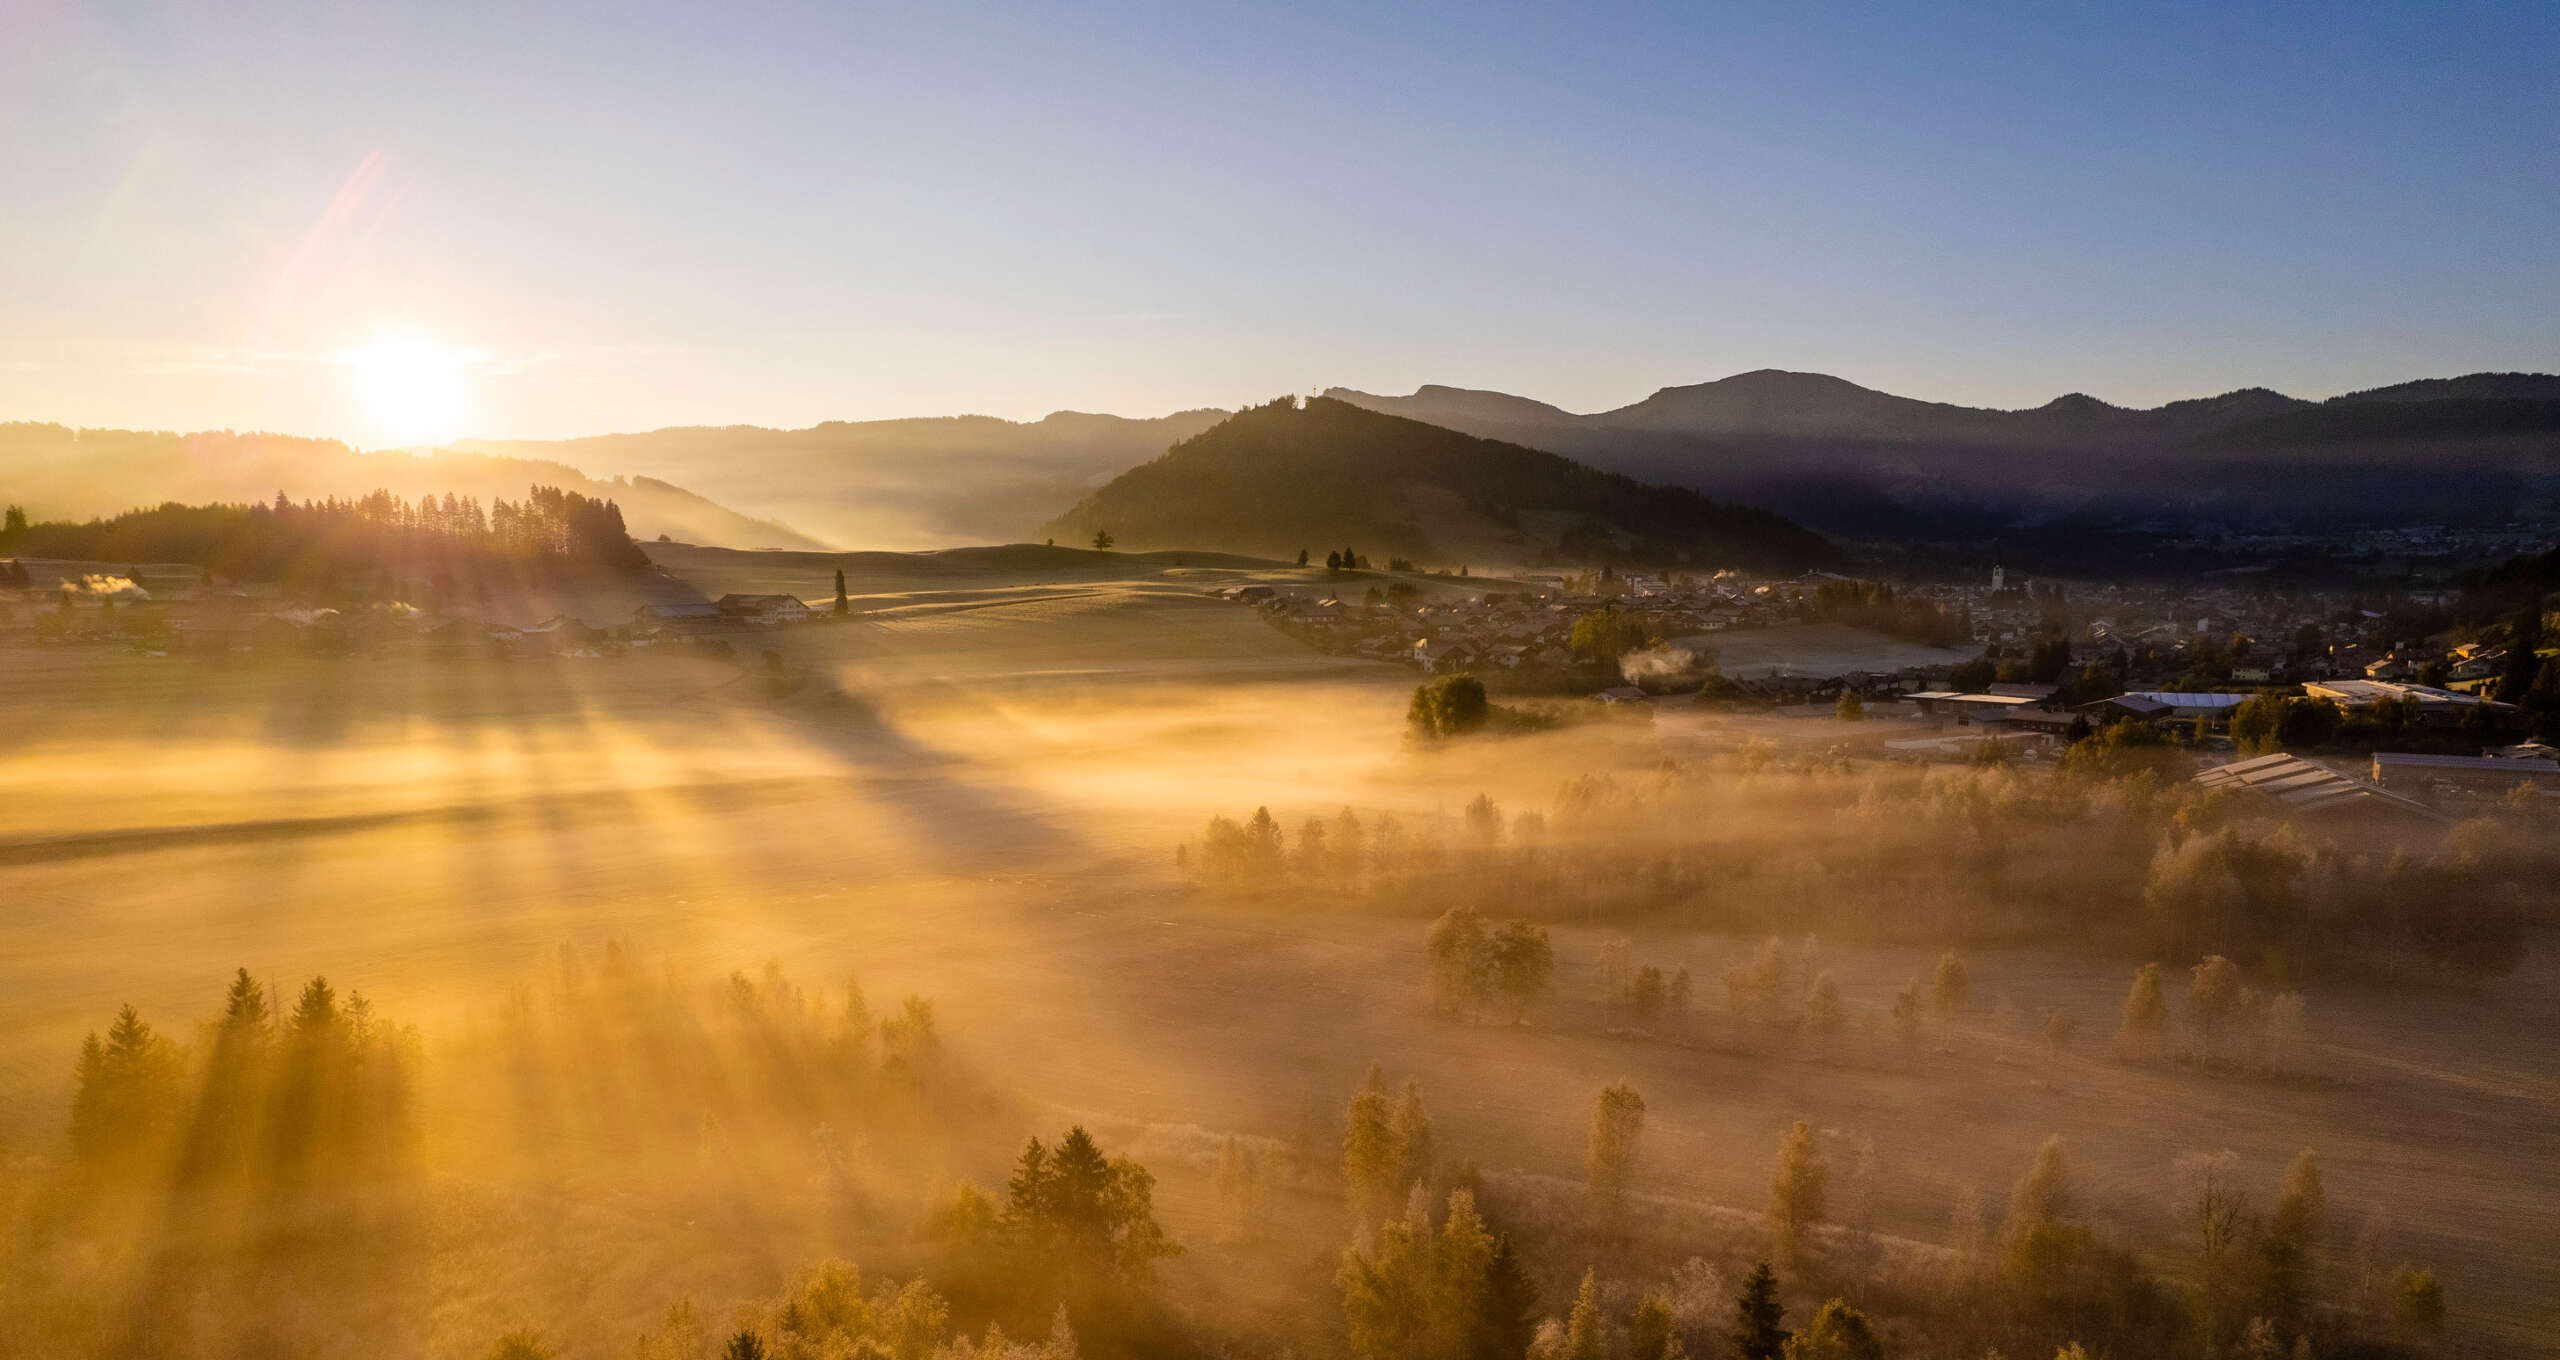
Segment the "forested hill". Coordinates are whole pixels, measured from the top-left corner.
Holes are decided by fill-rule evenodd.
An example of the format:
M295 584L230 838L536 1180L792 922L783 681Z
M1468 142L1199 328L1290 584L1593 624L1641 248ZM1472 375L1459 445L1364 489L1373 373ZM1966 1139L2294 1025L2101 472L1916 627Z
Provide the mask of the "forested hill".
M0 494L38 520L76 521L174 502L190 505L266 502L281 492L295 501L357 500L379 491L410 499L456 496L485 502L522 497L533 484L616 503L634 534L646 540L662 534L687 542L747 548L813 549L826 545L781 523L753 518L667 482L648 477L593 477L563 463L448 450L424 458L401 452L362 453L338 441L260 433L211 431L188 434L65 427L34 423L0 423Z
M631 537L615 502L537 485L520 501L428 496L412 502L383 491L348 500L199 505L168 504L85 522L28 522L19 506L10 506L0 524L0 556L198 566L235 580L278 581L301 588L376 578L428 581L440 576L534 573L587 565L626 573L646 569L651 561Z
M1106 530L1124 546L1217 549L1276 556L1343 547L1374 558L1407 557L1423 565L1612 561L1632 565L1797 570L1835 560L1837 550L1820 536L1779 515L1598 470L1563 457L1317 397L1300 404L1292 397L1246 410L1113 479L1045 527L1044 533L1076 543Z

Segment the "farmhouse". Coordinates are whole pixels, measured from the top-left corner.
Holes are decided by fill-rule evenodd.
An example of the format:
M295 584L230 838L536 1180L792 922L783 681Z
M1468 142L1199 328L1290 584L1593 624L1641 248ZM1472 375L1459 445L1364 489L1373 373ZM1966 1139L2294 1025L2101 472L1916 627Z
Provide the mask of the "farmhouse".
M1462 671L1471 666L1477 659L1477 648L1462 640L1424 639L1415 643L1411 650L1412 657L1424 672L1433 674Z
M794 596L779 594L733 594L723 595L717 603L718 612L724 616L760 623L803 621L812 617L812 613L804 602Z
M634 623L640 627L697 628L721 622L725 616L720 606L707 600L676 604L645 605L634 610Z

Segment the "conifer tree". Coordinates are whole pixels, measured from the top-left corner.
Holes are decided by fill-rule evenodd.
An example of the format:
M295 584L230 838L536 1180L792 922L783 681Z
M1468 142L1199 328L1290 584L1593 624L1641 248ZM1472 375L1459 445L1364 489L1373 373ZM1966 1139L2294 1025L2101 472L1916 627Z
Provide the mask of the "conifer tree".
M1487 1285L1478 1327L1467 1352L1467 1360L1512 1360L1525 1355L1537 1328L1538 1293L1508 1236L1497 1237L1487 1273Z
M1629 1320L1630 1360L1664 1360L1677 1343L1676 1322L1668 1300L1661 1291L1653 1289L1640 1298Z
M1429 1183L1433 1172L1434 1152L1432 1123L1426 1109L1418 1082L1407 1079L1392 1119L1390 1132L1396 1155L1395 1186L1404 1190Z
M1349 1107L1343 1146L1343 1176L1350 1205L1356 1224L1375 1223L1400 1201L1400 1191L1395 1183L1402 1171L1402 1154L1393 1129L1394 1115L1382 1066L1373 1063L1361 1088L1354 1094Z
M1464 1189L1451 1191L1436 1247L1433 1284L1427 1304L1431 1320L1432 1343L1428 1354L1456 1359L1471 1354L1478 1336L1487 1329L1497 1244L1476 1208L1472 1193Z
M1736 1360L1781 1360L1790 1333L1783 1328L1784 1309L1778 1294L1778 1283L1770 1262L1758 1262L1743 1283L1737 1297L1735 1321L1730 1336Z
M1601 1310L1595 1270L1587 1269L1578 1289L1577 1296L1568 1318L1560 1360L1607 1360L1606 1322Z
M102 1041L94 1032L84 1041L77 1066L70 1132L75 1155L86 1164L103 1165L125 1161L157 1145L176 1123L183 1065L175 1047L142 1019L134 1006L122 1006Z

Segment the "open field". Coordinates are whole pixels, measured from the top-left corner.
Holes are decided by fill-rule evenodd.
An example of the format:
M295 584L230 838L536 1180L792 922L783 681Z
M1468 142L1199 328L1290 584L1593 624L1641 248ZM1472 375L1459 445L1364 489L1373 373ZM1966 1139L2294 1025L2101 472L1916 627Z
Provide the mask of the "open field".
M1755 943L1687 928L1675 917L1625 924L1555 921L1559 998L1521 1029L1433 1018L1424 992L1423 913L1357 909L1294 890L1243 901L1197 895L1171 855L1210 816L1268 803L1287 827L1345 805L1443 826L1480 790L1510 809L1544 808L1573 773L1641 771L1661 755L1648 727L1611 723L1432 754L1401 739L1409 672L1311 654L1183 574L1279 571L1203 561L1131 575L1100 566L852 573L864 617L770 635L798 690L760 698L752 646L735 663L668 652L563 662L306 660L213 667L89 650L11 652L0 835L0 1149L21 1156L59 1139L77 1040L127 1000L184 1034L235 965L284 980L322 971L437 1038L489 1013L569 945L590 952L613 939L714 974L775 959L812 985L858 975L877 1006L910 991L935 998L947 1044L1004 1102L955 1160L992 1184L1003 1148L1076 1117L1141 1150L1168 1228L1200 1249L1167 1266L1178 1293L1225 1293L1211 1184L1218 1137L1233 1131L1330 1157L1341 1104L1373 1058L1422 1082L1448 1150L1496 1174L1576 1178L1592 1089L1625 1077L1651 1104L1641 1192L1758 1211L1785 1122L1812 1120L1842 1166L1871 1141L1874 1226L1884 1234L1943 1244L1961 1190L2001 1194L2048 1132L2064 1136L2086 1199L2140 1243L2168 1243L2178 1157L2229 1148L2260 1187L2302 1146L2322 1153L2341 1242L2377 1222L2383 1262L2429 1260L2447 1280L2461 1336L2509 1353L2547 1344L2560 1324L2560 1047L2560 964L2541 938L2522 971L2476 995L2313 987L2314 1075L2275 1081L2122 1065L2103 1056L2134 960L2012 949L1972 957L1977 1002L1940 1053L1816 1062L1789 1037L1712 1014L1717 969ZM496 1316L575 1318L574 1355L622 1354L632 1320L688 1289L711 1301L763 1292L836 1238L795 1228L744 1256L691 1250L690 1224L606 1196L601 1166L563 1168L546 1216L578 1247L490 1266L459 1233L418 1355L477 1354ZM1596 1003L1602 939L1622 934L1643 958L1690 969L1711 1014L1643 1027ZM1878 1012L1930 952L1826 943L1823 953L1855 1012ZM672 567L703 593L812 587L827 565L710 553ZM2078 1055L2054 1061L2035 1043L2036 1018L2058 1008L2081 1021ZM599 1280L581 1251L612 1249L624 1263ZM1287 1248L1321 1262L1336 1243L1312 1233ZM474 1208L528 1234L533 1210ZM1543 1262L1549 1298L1579 1267Z
M1907 667L1943 666L1972 659L1973 653L1897 640L1869 630L1836 623L1806 623L1759 629L1733 630L1671 640L1676 645L1694 648L1712 656L1724 674L1740 680L1794 675L1827 676L1857 671L1890 672Z

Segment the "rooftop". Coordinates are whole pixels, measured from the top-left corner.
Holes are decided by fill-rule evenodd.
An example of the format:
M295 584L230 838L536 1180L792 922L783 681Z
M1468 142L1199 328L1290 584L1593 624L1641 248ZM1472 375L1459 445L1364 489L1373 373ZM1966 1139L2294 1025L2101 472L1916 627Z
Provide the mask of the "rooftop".
M2146 699L2174 709L2197 710L2212 710L2236 707L2258 696L2246 693L2191 693L2171 691L2137 691L2125 696Z
M2270 799L2291 811L2374 810L2404 814L2430 820L2443 820L2420 803L2298 756L2279 753L2217 766L2194 775L2193 782L2207 788L2237 788Z

